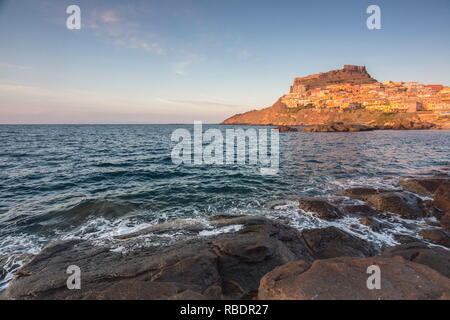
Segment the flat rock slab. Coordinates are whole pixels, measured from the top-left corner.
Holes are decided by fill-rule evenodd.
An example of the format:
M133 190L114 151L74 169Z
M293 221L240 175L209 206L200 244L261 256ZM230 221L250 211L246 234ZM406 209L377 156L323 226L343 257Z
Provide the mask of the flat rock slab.
M47 246L27 264L20 269L17 276L5 291L3 297L9 299L197 299L245 299L255 297L261 277L278 266L294 260L301 260L312 262L315 254L308 247L299 231L295 229L261 217L238 217L218 216L210 221L220 226L239 224L243 226L238 232L218 234L214 236L193 238L167 247L143 247L127 253L116 252L107 246L94 246L90 241L73 240L57 242ZM81 290L68 290L66 285L67 277L66 271L69 265L77 265L81 270Z
M380 257L366 258L362 259L346 257L341 257L324 260L317 260L311 264L302 261L292 262L277 268L262 278L258 293L258 299L277 300L381 300L394 299L407 300L450 299L450 279L427 266L406 260L401 257L386 258ZM381 290L371 290L367 288L367 280L369 276L367 272L368 266L377 265L381 271Z
M425 265L439 272L446 277L450 278L450 251L442 248L433 247L433 248L428 247L425 243L413 242L387 248L383 251L382 256L389 258L396 256L400 256L407 260L417 263Z

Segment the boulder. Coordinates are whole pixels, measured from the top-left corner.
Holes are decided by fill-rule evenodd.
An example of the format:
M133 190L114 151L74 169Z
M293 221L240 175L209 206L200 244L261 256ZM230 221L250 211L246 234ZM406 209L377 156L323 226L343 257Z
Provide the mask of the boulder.
M450 182L443 182L436 191L435 194L434 201L434 205L446 213L450 213Z
M279 132L298 132L298 129L292 127L286 126L281 125L283 126L278 126L277 128Z
M419 233L424 239L433 243L444 246L450 248L450 233L442 229L424 229L419 232Z
M440 177L419 177L417 178L406 178L399 181L400 186L405 190L421 195L426 196L433 196L436 191L442 183L449 180L448 178Z
M169 246L142 246L130 251L119 252L108 245L98 246L88 241L72 240L56 242L47 246L28 263L21 268L4 293L5 299L184 299L248 299L256 296L261 277L278 266L296 260L313 261L314 255L298 230L261 217L248 217L219 216L211 218L210 223L219 226L242 225L238 232L223 233L206 237L196 237L181 241ZM81 270L81 290L68 290L66 284L67 277L66 270L69 265L78 265ZM124 245L132 239L126 238L119 243Z
M316 258L321 259L333 258L341 256L360 257L367 257L375 254L375 251L371 244L366 241L348 233L335 227L326 227L328 228L323 228L304 230L301 233L309 248L313 251Z
M342 211L336 206L330 203L326 200L322 198L308 197L304 197L299 200L299 206L302 210L313 213L322 219L328 220L332 220L337 219L343 216Z
M418 197L410 193L400 192L382 192L384 193L375 194L368 197L367 201L376 208L380 210L389 212L397 214L404 218L411 219L423 218L426 214L424 208L423 201Z
M381 189L366 187L353 187L355 188L351 188L344 190L342 194L350 198L365 201L371 196L386 192L392 192L392 190Z
M417 300L450 299L450 279L427 266L406 260L397 256L392 258L381 257L361 258L342 257L315 261L311 264L301 261L292 262L279 267L265 275L261 280L257 298L265 300L372 300ZM373 265L378 266L381 272L381 289L369 289L367 285L369 275L368 268Z
M386 248L383 252L381 256L389 258L397 256L400 256L407 260L417 263L425 265L439 272L446 277L450 278L450 251L440 248L435 247L431 248L424 243L416 242L409 243Z

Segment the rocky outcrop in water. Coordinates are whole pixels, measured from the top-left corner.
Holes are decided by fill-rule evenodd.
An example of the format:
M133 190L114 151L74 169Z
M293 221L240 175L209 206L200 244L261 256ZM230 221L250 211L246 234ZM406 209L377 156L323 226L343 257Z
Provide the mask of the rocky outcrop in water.
M298 129L292 127L286 126L278 126L277 128L279 132L298 132Z
M368 198L367 202L372 205L376 208L382 211L386 211L394 213L399 215L404 218L413 219L420 218L426 216L423 201L418 197L412 194L403 192L385 192L373 195Z
M307 127L302 130L304 132L349 132L370 131L374 130L377 128L370 126L361 124L347 123L338 122L333 124L325 125L318 125Z
M436 129L437 125L427 122L402 121L395 123L389 124L385 124L380 126L364 125L365 124L351 123L337 122L330 124L325 124L315 125L306 127L301 131L306 132L358 132L362 131L385 130L423 130Z
M426 196L433 196L439 187L443 183L449 179L445 177L436 176L438 177L417 177L401 179L399 183L401 187L405 190L421 195Z
M326 220L331 220L336 219L343 216L343 214L340 209L326 200L321 198L310 197L307 197L299 199L299 208L305 211L310 212L319 217Z

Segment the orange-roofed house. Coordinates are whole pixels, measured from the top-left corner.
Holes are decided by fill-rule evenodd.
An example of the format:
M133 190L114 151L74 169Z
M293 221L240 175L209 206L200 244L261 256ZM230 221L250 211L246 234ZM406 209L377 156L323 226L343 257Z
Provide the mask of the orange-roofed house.
M430 88L436 91L439 91L443 89L445 87L442 85L427 85L426 87Z

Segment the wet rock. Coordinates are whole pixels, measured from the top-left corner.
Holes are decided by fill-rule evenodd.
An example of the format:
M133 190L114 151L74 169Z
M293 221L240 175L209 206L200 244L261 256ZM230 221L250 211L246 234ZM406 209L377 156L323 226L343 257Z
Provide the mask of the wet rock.
M450 182L445 182L440 185L440 186L436 191L434 199L434 205L446 213L450 213Z
M256 295L261 277L276 267L291 261L300 260L312 262L314 255L298 230L261 217L225 216L212 217L210 223L219 226L242 224L242 228L238 232L224 233L207 237L198 237L178 242L170 246L147 246L124 252L112 251L110 246L95 246L90 241L73 240L58 242L49 245L26 265L21 268L18 276L11 282L3 296L8 299L184 299L248 299ZM66 286L67 275L66 270L69 265L76 265L80 267L82 280L81 290L68 290ZM124 244L131 239L122 240Z
M393 124L393 125L387 127L386 129L399 130L424 130L435 129L439 127L434 123L417 121L418 122L406 120L404 121L398 122Z
M450 231L450 213L448 213L444 215L440 218L440 221L439 221L442 228L448 231Z
M378 216L379 217L386 217L386 214L379 210L375 209L372 207L368 205L349 205L344 207L345 212L347 212L347 214L351 214L366 217Z
M420 242L412 242L410 243L389 247L383 250L382 257L386 257L388 258L396 256L400 256L407 260L417 263L425 265L439 272L446 277L450 278L450 251L440 248L435 247L431 248L425 244Z
M423 240L417 238L410 235L400 234L394 234L393 236L395 240L401 244L418 243L423 243Z
M330 203L326 200L322 198L308 197L299 199L299 205L300 209L308 212L312 212L316 215L322 219L328 220L332 220L337 219L343 216L342 211L336 206Z
M380 210L389 212L397 214L404 218L411 219L415 219L423 217L426 215L424 208L423 201L418 197L410 193L400 192L385 192L373 195L367 198L367 201L376 208Z
M302 234L309 248L313 251L316 258L321 259L333 258L341 256L360 257L367 257L375 254L375 251L371 244L366 241L348 233L335 227L326 227L328 228L311 229L302 231Z
M328 125L323 124L311 126L303 129L303 132L351 132L368 131L375 130L375 127L370 126L361 124L349 123L338 122Z
M427 221L427 223L426 221L427 225L435 227L440 227L440 223L435 221Z
M113 238L120 239L127 239L131 238L145 235L150 234L161 234L169 232L181 231L186 232L191 232L195 233L203 230L207 227L204 222L197 219L190 220L176 220L164 223L153 225L131 233L116 236Z
M363 217L359 219L359 221L361 224L366 226L375 232L380 232L382 229L387 227L387 225L378 220L373 218L374 217Z
M0 255L0 280L3 280L5 277L7 273L7 270L4 268L7 260L7 256L5 255Z
M415 178L408 178L402 179L398 182L402 188L406 190L420 195L427 196L433 196L436 191L442 183L449 180L448 178L440 177L419 177Z
M425 214L425 216L430 217L434 217L438 219L441 219L445 214L446 213L434 206L434 201L432 200L424 200L423 202L423 206Z
M420 235L426 240L436 244L448 247L450 247L450 233L442 229L424 229L419 232Z
M356 187L354 188L350 188L345 190L342 194L350 198L359 200L366 201L370 196L375 195L382 193L388 192L392 192L392 190L381 189L365 187Z
M0 255L0 281L4 279L8 273L14 272L16 270L22 265L29 261L34 256L30 254L15 254L13 255Z
M278 126L277 128L279 132L298 132L298 129L292 127L286 126L280 125L282 126Z
M325 300L329 299L346 300L382 300L386 299L415 300L450 299L450 279L427 266L406 260L401 257L386 258L382 257L362 258L341 257L325 260L317 260L310 264L300 261L288 263L273 270L262 278L258 293L258 298L266 300ZM368 290L367 285L368 276L367 269L373 265L379 266L381 270L381 290Z

